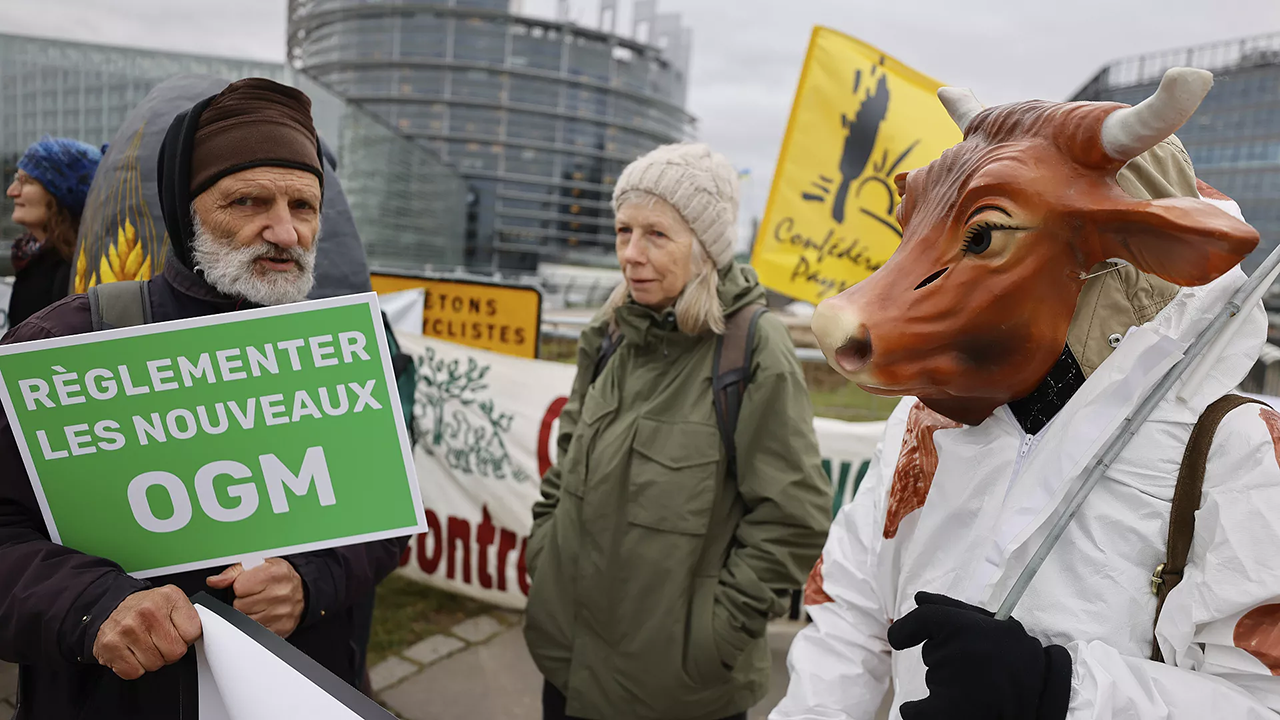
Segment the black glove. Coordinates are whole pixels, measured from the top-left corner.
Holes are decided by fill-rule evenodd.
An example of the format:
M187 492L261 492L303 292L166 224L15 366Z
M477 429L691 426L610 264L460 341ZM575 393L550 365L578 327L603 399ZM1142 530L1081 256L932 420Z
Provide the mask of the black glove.
M981 719L986 720L1063 720L1067 715L1072 677L1072 660L1066 648L1056 645L1044 647L1014 619L996 620L992 613L945 596L919 591L915 596L917 608L889 626L888 641L894 650L900 651L923 644L922 653L929 693L925 699L902 704L900 711L903 720Z

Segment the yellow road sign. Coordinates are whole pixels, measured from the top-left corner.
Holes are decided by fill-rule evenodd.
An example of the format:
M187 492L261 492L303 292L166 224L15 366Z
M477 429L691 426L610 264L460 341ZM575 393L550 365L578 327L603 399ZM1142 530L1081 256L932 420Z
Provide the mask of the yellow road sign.
M868 45L836 31L817 26L812 37L774 179L766 213L754 245L752 261L764 285L787 296L814 303L838 293L869 275L888 260L902 238L895 214L900 199L894 185L894 175L926 165L963 137L935 95L940 84Z
M424 290L423 334L459 344L525 358L537 358L541 311L541 292L534 287L454 279L425 278L378 274L371 274L371 281L374 291L381 294L419 288Z

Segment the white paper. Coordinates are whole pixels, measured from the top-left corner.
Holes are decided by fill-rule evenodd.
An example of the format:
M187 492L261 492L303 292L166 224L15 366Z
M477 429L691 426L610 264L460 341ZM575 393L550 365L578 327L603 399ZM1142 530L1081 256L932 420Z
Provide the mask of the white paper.
M383 294L378 297L381 310L386 314L393 330L400 332L407 332L417 335L421 335L423 331L423 319L425 304L425 288L414 288L407 290Z
M197 604L196 609L202 621L203 637L195 644L198 668L199 716L202 720L279 720L283 718L307 718L311 720L361 720L359 716L214 612Z

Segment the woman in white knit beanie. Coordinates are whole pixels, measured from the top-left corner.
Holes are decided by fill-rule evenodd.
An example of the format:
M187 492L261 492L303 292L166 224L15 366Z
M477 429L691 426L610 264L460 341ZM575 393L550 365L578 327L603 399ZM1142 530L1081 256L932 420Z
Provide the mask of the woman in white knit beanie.
M733 261L738 200L736 171L724 157L697 143L660 147L624 169L614 193L617 254L625 280L580 339L575 385L560 417L556 464L545 474L525 555L531 586L524 629L529 650L545 678L543 720L712 720L744 718L768 690L770 655L765 631L769 618L782 614L820 553L830 519L831 487L821 467L807 390L786 328L775 316L760 313L765 294L752 270ZM713 397L713 381L741 378L740 367L747 375Z
M612 311L631 299L654 310L674 306L680 330L694 335L707 330L722 334L725 316L717 295L719 270L733 263L739 202L737 173L727 159L702 144L679 144L662 146L629 165L620 176L613 195L617 234L617 252L625 280L615 291L605 306Z

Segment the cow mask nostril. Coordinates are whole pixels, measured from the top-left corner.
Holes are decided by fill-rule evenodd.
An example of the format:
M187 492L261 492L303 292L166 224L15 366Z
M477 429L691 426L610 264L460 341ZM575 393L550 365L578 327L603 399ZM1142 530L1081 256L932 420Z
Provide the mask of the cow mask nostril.
M835 353L835 358L838 364L847 372L856 372L868 363L871 358L872 352L871 336L865 327L860 327L858 331L843 344Z
M943 276L950 268L945 268L940 270L929 276L916 286L914 290L919 290L931 284Z

